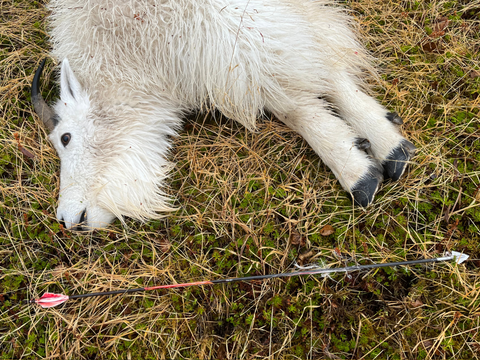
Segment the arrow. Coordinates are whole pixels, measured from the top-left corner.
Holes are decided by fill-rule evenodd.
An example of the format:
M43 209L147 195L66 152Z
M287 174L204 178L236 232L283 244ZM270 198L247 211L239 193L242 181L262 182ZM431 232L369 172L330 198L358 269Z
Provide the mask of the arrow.
M69 300L100 296L107 296L164 289L198 286L237 282L244 281L251 281L276 278L309 275L315 275L359 271L378 268L402 266L439 262L443 262L453 260L458 264L460 264L467 260L469 256L459 252L452 251L452 252L443 257L438 258L386 263L381 263L365 265L357 265L340 268L316 268L312 270L266 275L232 278L216 280L210 280L195 282L147 287L131 289L102 292L75 295L69 296L61 294L45 293L41 298L32 300L29 302L34 303L44 308L51 308L62 304Z

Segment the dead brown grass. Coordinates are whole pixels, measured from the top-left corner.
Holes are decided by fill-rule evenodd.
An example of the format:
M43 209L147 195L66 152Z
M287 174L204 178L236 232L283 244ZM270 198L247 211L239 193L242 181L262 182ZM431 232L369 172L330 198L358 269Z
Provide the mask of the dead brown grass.
M58 160L43 130L34 119L29 101L29 85L38 62L49 53L43 25L46 14L42 1L0 1L0 319L0 358L89 359L247 359L260 358L471 359L480 357L480 278L478 272L480 205L480 130L478 118L480 95L480 1L412 1L374 0L346 1L359 22L364 41L379 59L383 72L377 96L382 103L405 118L404 131L420 150L405 177L398 184L385 183L374 205L365 212L355 210L333 176L301 138L275 120L265 119L255 134L220 116L200 115L188 120L171 157L178 164L172 176L171 189L181 210L164 219L143 224L127 221L128 228L117 223L108 231L86 234L61 231L54 217L58 186ZM463 266L447 264L385 270L327 278L303 278L223 286L194 288L76 301L47 311L20 303L48 291L72 294L132 288L140 286L289 271L294 260L306 264L322 260L338 266L353 262L386 261L437 256L447 250L463 251L473 258ZM50 100L56 95L51 64L44 79ZM326 225L331 226L335 233L328 235Z

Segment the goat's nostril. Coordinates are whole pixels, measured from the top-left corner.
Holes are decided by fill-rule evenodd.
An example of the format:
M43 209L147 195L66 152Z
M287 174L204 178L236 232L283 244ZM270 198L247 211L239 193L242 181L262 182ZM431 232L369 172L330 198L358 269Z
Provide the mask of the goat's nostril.
M82 213L80 219L79 224L81 224L85 222L86 218L86 208Z

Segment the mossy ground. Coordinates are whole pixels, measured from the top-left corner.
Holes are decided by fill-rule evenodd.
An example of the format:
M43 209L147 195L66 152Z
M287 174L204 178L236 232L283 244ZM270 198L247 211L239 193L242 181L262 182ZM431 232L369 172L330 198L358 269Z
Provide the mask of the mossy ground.
M127 220L128 228L115 223L109 231L81 234L61 230L54 216L58 189L58 159L31 109L29 88L35 68L48 51L44 20L47 14L42 1L0 1L0 295L0 359L265 359L341 358L348 359L471 359L480 357L480 278L479 274L480 208L480 0L439 1L348 0L345 5L353 11L367 46L378 59L383 72L377 91L379 101L405 118L404 133L420 149L401 182L384 184L374 204L366 212L355 208L334 177L303 140L276 120L262 120L255 134L224 118L201 115L187 121L171 155L177 165L169 184L180 209L162 220L141 224ZM140 286L290 271L294 260L303 264L323 261L335 265L391 261L438 256L448 250L464 251L472 259L459 267L449 263L337 275L331 278L305 277L86 299L48 310L19 303L48 291L72 294L131 288ZM43 87L46 99L54 99L58 92L53 83L53 64L49 62Z

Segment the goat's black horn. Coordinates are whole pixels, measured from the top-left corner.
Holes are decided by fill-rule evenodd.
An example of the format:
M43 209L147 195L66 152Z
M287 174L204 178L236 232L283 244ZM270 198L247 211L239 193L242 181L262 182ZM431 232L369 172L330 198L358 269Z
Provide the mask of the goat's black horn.
M53 130L57 122L54 112L48 105L45 101L42 96L39 88L40 84L40 79L45 63L46 57L41 63L35 73L32 84L31 89L31 97L35 112L39 117L49 131Z

